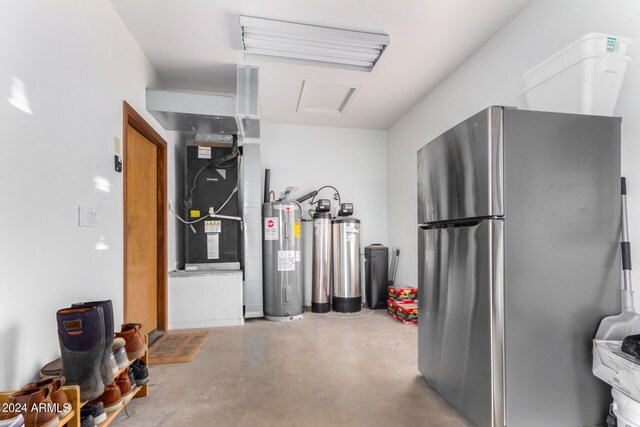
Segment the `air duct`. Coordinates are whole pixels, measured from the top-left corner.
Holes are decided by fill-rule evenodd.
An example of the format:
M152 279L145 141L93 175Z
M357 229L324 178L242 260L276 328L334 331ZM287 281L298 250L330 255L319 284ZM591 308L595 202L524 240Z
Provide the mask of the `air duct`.
M158 90L146 89L146 105L149 112L162 126L166 130L188 132L194 132L201 135L219 134L224 135L239 135L249 138L259 138L260 134L259 93L259 67L237 66L237 91L236 95L178 90Z

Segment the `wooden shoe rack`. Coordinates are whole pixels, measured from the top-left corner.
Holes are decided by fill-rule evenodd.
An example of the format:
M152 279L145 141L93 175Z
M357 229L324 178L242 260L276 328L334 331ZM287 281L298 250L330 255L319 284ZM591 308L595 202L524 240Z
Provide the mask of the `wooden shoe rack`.
M60 420L59 427L81 427L80 409L88 402L80 402L80 390L78 386L64 386L63 389L66 394L72 409L71 413L64 418ZM123 409L126 406L124 405L119 409L108 414L106 420L98 426L105 427L109 426ZM142 386L135 388L133 398L145 397L148 396L148 382ZM144 335L146 351L141 359L148 367L148 336ZM5 391L0 393L0 405L6 402L10 394L16 391ZM115 377L119 376L125 369L136 361L129 361L127 367L120 369Z

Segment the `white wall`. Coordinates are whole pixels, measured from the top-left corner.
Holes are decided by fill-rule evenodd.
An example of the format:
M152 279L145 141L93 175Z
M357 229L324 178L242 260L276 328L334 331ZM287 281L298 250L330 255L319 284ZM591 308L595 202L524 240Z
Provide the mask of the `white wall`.
M401 248L398 283L417 284L416 151L435 137L457 123L490 105L507 105L525 108L522 78L523 73L574 40L589 32L602 32L631 37L634 41L628 52L635 60L628 68L615 114L623 117L622 172L628 177L631 238L632 242L640 242L640 169L637 165L640 161L640 49L640 2L633 0L567 0L563 1L535 0L531 4L395 124L389 129L389 206L389 244ZM635 250L633 263L640 266L640 252ZM640 275L637 268L634 275L635 283L640 283Z
M288 186L296 186L300 189L291 196L297 198L324 185L334 185L339 191L343 202L352 202L354 206L354 217L361 219L361 243L363 247L373 243L387 244L387 131L263 123L261 130L261 144L262 168L271 168L271 189L275 191L277 197ZM331 198L334 192L329 189L322 192L323 198Z
M156 83L155 72L108 0L78 0L36 1L13 0L4 2L0 22L0 125L4 137L0 145L0 204L0 389L16 388L33 378L41 366L59 355L55 318L56 310L81 300L110 299L114 300L117 328L122 320L123 230L122 175L114 171L114 137L122 138L122 101L126 100L167 138L174 140L145 111L145 87ZM100 208L103 220L99 228L81 228L77 226L77 209L80 204ZM108 183L105 192L96 187L96 178ZM28 103L28 109L20 99L21 83Z

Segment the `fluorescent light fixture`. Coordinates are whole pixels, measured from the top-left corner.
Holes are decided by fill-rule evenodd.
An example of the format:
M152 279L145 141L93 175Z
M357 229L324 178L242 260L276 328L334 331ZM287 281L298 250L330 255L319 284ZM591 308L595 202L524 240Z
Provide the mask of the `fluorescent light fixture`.
M281 61L362 71L371 71L390 42L389 35L331 28L251 17L241 16L240 21L243 50L246 58L271 59Z

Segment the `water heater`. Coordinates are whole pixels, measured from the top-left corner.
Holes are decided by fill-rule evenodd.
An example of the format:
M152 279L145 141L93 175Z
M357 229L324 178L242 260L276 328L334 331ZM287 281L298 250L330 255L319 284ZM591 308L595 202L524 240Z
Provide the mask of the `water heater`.
M292 320L302 318L303 308L303 297L302 288L304 279L301 237L301 209L297 203L285 200L281 201L264 203L262 207L263 221L263 279L264 309L265 319L279 321Z

